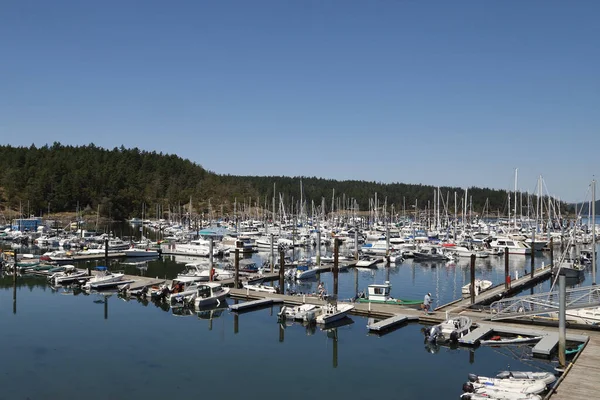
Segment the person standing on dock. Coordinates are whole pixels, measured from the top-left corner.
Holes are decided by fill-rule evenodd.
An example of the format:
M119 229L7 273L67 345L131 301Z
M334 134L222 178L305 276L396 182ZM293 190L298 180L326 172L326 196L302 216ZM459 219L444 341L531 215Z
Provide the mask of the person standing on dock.
M424 311L427 313L431 312L430 311L432 299L431 297L431 293L427 293L424 297L423 306Z

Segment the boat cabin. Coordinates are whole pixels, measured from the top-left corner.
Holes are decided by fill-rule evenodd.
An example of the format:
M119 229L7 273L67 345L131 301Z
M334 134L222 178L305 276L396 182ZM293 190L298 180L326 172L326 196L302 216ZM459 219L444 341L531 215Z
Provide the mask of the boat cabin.
M198 286L197 293L197 297L202 298L206 298L213 297L215 293L220 291L221 290L221 286L220 284L212 283L213 282L204 284Z
M370 284L368 287L368 299L372 301L385 301L390 298L391 284L387 281L383 284Z

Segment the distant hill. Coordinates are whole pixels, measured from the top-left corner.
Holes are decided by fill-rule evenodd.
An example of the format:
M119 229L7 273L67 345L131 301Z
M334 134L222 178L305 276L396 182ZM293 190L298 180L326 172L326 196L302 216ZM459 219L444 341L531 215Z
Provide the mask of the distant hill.
M258 207L271 209L274 184L278 206L280 193L287 210L299 208L301 180L303 189L302 197L309 210L324 203L326 212L331 211L333 194L335 190L334 208L339 209L355 201L361 210L367 210L376 192L381 207L387 197L388 211L401 212L405 203L407 210L414 210L415 201L420 210L433 208L433 186L396 183L387 184L354 180L339 181L314 177L252 176L221 175L207 170L197 164L174 155L123 148L104 149L93 144L85 146L69 146L56 143L40 147L24 147L0 146L0 204L13 210L27 210L36 215L52 212L75 211L78 205L89 213L99 211L101 216L120 219L141 215L145 203L146 216L155 217L157 212L163 217L168 211L185 213L191 200L193 213L198 215L209 212L219 215L232 212L236 201L238 213ZM505 213L507 205L507 191L473 187L468 189L474 212L481 212L488 201L487 210L494 215L498 212ZM450 212L454 211L454 192L458 193L459 207L464 192L463 188L441 187L443 202L448 200Z
M570 213L576 213L581 211L582 216L587 216L590 212L590 201L583 203L569 204L568 208ZM595 203L595 209L596 215L600 215L600 200L596 200Z

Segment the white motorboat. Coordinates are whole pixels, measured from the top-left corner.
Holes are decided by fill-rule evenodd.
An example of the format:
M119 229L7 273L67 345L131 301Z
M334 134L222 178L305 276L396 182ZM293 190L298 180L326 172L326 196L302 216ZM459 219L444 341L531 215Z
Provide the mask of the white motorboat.
M429 342L457 341L461 337L467 334L470 330L472 323L471 318L461 315L447 320L426 330L425 334Z
M469 374L468 378L474 389L485 387L506 391L528 394L538 394L544 391L547 385L543 381L526 379L499 379Z
M122 251L126 257L135 257L154 258L159 257L159 253L157 250L149 249L144 249L132 247Z
M500 371L496 376L496 378L501 379L520 379L541 380L547 385L554 383L557 379L553 373L547 372L520 371Z
M498 237L489 244L493 248L497 248L502 251L507 247L509 254L528 255L532 254L531 253L531 248L523 242L518 240L513 239L504 237Z
M376 266L376 264L383 261L383 257L373 257L369 256L367 257L362 257L357 261L355 266L361 268L372 268Z
M109 286L109 284L117 285L123 278L124 274L116 272L114 273L108 271L107 267L103 266L97 266L96 269L96 274L86 282L82 287L87 290L92 289L97 289Z
M309 322L315 321L319 324L327 324L341 319L347 316L348 312L349 312L355 307L350 304L336 304L329 302L326 305L320 306L312 312L307 312L304 317L304 321Z
M171 306L179 304L190 303L196 293L196 291L200 284L198 277L183 277L179 278L173 279L171 286L161 285L160 289L159 289Z
M489 280L475 279L474 285L475 287L475 295L477 295L482 292L492 287L493 283ZM471 284L470 283L463 286L462 287L461 291L463 295L470 295L470 288Z
M490 256L489 252L482 250L472 250L464 246L453 246L455 247L451 247L447 248L447 250L451 251L459 257L466 257L470 258L473 254L474 256L475 254L476 258L486 258Z
M49 282L51 282L54 286L63 285L69 283L75 282L82 278L87 276L87 270L79 270L73 265L64 265L65 271L55 273L48 277Z
M272 286L263 285L258 283L243 283L243 287L248 290L253 291L269 293L278 293L278 289Z
M300 266L300 264L296 269L296 274L295 276L298 280L314 278L317 274L319 272L319 268L315 266L309 265L304 265Z
M315 313L319 310L320 306L313 304L303 304L293 307L283 306L278 314L280 319L287 319L304 321L307 313Z
M194 300L194 304L196 308L207 306L214 304L219 304L229 294L230 290L229 288L224 288L221 284L213 282L206 282L198 285L195 295Z

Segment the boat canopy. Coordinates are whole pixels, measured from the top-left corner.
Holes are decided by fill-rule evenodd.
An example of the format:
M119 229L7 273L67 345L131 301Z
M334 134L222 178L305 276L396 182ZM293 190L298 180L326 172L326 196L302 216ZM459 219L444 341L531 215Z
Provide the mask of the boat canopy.
M98 271L106 271L107 269L107 267L105 266L97 266L96 269Z

